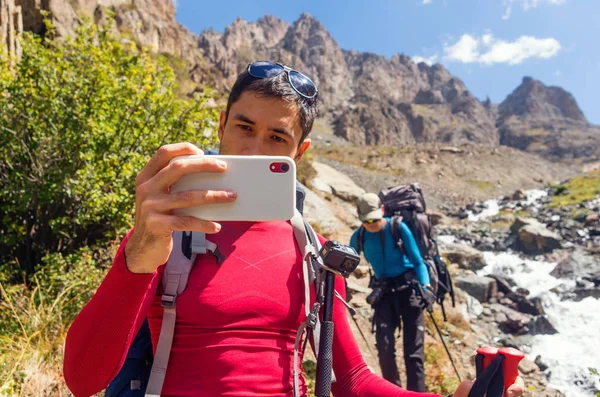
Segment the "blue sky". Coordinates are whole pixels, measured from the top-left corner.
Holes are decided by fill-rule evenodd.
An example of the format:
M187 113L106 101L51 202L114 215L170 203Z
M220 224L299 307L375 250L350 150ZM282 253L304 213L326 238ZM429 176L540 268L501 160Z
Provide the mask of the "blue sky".
M310 13L324 25L342 48L375 53L389 57L396 53L402 53L432 62L440 62L451 72L463 80L470 91L481 100L488 94L494 103L500 103L521 81L523 76L529 75L548 85L560 86L572 93L590 122L600 124L600 0L323 0L291 1L252 0L201 1L197 0L176 0L177 20L194 32L199 33L208 28L221 32L239 16L248 21L254 21L268 13L292 24L304 12Z

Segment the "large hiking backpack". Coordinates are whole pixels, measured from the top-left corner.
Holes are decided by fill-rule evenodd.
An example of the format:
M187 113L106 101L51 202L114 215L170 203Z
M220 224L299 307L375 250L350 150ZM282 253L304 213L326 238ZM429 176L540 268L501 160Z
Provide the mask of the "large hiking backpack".
M445 262L439 253L435 231L426 212L426 205L422 190L418 183L383 188L378 194L384 207L384 216L392 218L390 227L395 243L394 247L405 254L404 245L400 233L400 223L404 222L411 231L419 248L422 258L428 269L430 280L431 288L436 297L436 300L441 306L445 321L446 319L445 311L443 305L446 295L450 295L453 307L456 305L451 277ZM364 237L364 226L360 227L357 242L359 253L363 251Z
M118 374L111 382L105 391L105 397L159 397L162 389L174 334L176 314L176 298L186 289L188 277L198 254L211 254L217 258L218 263L224 259L215 244L207 240L204 233L180 232L173 232L173 250L167 262L162 281L164 291L162 296L163 318L156 354L152 355L152 345L146 318L130 347L125 361ZM315 357L318 357L319 351L320 319L318 314L320 307L322 289L318 287L324 278L321 260L318 253L321 247L317 235L309 224L303 220L302 212L305 192L297 183L296 192L296 212L291 221L296 242L302 254L304 264L303 270L305 289L305 321L297 331L294 353L294 395L299 396L298 354L300 349L305 350L307 338L301 348L300 344L305 336L313 341ZM316 301L311 308L310 301L310 288L314 288ZM332 370L332 382L335 382L335 375ZM205 154L218 154L213 151Z

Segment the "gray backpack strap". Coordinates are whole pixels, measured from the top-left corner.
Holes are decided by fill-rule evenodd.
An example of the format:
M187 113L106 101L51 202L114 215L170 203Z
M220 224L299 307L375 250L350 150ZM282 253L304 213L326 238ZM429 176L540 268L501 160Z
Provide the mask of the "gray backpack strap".
M196 254L205 254L210 251L215 256L220 255L217 245L207 240L204 233L174 231L173 236L173 248L162 277L162 283L164 291L161 301L163 309L163 318L157 347L146 391L145 397L160 397L172 346L176 320L176 299L186 288L188 281L189 275L196 259Z
M301 252L303 260L303 270L305 290L305 307L306 321L302 323L297 332L294 349L293 376L294 397L300 397L298 366L300 343L305 333L309 336L312 335L314 344L315 356L318 357L319 347L320 326L319 313L321 302L321 294L322 292L320 287L323 276L321 269L322 262L319 255L319 251L321 247L318 237L310 225L304 221L300 213L297 210L291 221L295 238ZM316 299L315 303L310 310L310 291L311 285L315 285ZM302 347L304 352L308 338L306 338ZM332 381L335 382L335 376L332 369Z
M304 220L299 212L296 210L294 215L290 221L293 229L295 239L301 253L303 262L303 274L305 290L304 299L305 297L305 310L306 320L301 325L297 331L294 348L293 373L293 378L294 396L299 397L299 381L298 366L300 343L304 335L310 328L314 328L318 319L318 312L320 307L318 300L310 311L310 287L316 278L312 263L318 256L316 249L310 242Z

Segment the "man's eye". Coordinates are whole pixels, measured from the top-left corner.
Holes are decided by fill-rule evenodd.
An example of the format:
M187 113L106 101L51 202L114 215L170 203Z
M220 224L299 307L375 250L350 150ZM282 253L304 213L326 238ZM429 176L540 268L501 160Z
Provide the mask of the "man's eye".
M279 143L284 143L286 142L285 139L284 139L277 135L275 135L271 138L274 140Z
M237 126L244 131L251 131L251 127L247 125L243 125L241 124Z

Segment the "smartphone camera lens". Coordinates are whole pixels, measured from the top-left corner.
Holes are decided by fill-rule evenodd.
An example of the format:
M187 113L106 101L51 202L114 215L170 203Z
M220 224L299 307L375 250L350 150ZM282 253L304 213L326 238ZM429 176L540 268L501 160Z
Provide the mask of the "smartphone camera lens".
M284 164L281 165L281 169L283 172L287 172L289 169L290 168L289 165L284 163Z

